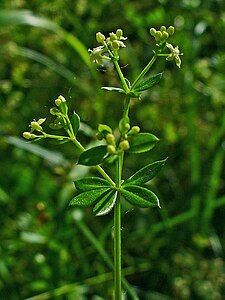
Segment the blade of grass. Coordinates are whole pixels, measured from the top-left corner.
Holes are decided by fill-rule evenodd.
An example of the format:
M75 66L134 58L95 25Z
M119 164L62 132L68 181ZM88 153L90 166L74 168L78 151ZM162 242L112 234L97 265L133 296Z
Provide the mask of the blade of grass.
M85 46L78 38L73 35L69 33L57 24L48 19L34 15L31 11L27 10L0 10L0 27L6 26L4 27L19 25L27 25L45 29L53 32L57 34L63 40L75 50L87 66L91 65L88 52Z
M75 78L74 73L62 65L58 63L57 63L50 58L34 50L17 46L16 44L10 44L10 45L1 49L1 52L6 52L14 55L18 55L27 58L31 59L45 66L49 69L53 71L66 79L74 85L76 81L74 80Z
M215 202L217 197L217 193L219 188L219 184L222 173L224 169L224 164L223 164L225 153L223 149L221 148L216 154L213 159L211 167L211 171L208 173L211 174L211 175L209 179L208 188L205 195L204 200L205 202L203 214L203 227L202 227L204 231L208 231L209 229L211 219L213 215L213 213L215 209Z
M61 153L54 151L47 150L39 145L35 145L30 143L28 143L21 138L16 137L12 136L7 136L9 137L5 137L5 141L9 144L10 144L19 148L30 152L36 155L45 159L53 165L58 165L67 166L69 163L63 156Z

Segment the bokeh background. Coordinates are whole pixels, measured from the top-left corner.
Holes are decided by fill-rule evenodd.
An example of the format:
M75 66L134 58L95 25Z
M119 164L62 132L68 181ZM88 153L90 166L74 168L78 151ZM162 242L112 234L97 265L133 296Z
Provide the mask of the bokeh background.
M95 140L95 132L99 123L105 123L115 128L121 116L122 98L116 94L102 91L99 87L119 85L113 68L102 69L90 64L87 49L96 46L95 33L99 31L107 34L121 27L128 38L127 47L121 54L121 62L125 75L132 80L151 58L154 41L149 34L149 28L174 25L177 33L170 39L174 45L178 45L183 53L181 69L163 59L157 61L151 74L164 71L163 80L143 96L141 101L136 100L132 103L131 116L133 124L139 124L142 131L152 132L161 140L151 152L137 156L127 156L124 178L151 162L169 157L165 167L149 187L160 196L162 209L135 209L124 205L122 218L123 266L126 277L141 299L203 299L225 299L225 265L224 261L225 233L224 157L225 153L225 81L224 77L225 63L224 43L225 21L225 3L221 0L182 0L178 1L160 0L123 1L119 0L52 0L1 0L0 9L0 154L0 299L7 299L112 299L112 274L104 250L112 258L112 214L99 218L93 216L91 209L69 209L68 204L74 194L73 181L80 176L96 174L95 170L75 165L80 153L71 144L57 145L50 142L26 143L22 137L22 132L28 130L28 124L35 118L48 117L47 123L51 122L49 111L55 99L61 94L67 98L72 110L76 110L82 118L82 130L78 138L87 146Z

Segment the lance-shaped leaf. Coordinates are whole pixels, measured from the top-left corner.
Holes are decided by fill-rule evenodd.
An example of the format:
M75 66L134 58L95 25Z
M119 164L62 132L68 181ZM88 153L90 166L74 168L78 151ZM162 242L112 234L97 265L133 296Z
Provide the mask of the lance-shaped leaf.
M110 190L98 201L93 210L96 216L100 216L108 214L113 208L115 204L117 197L117 193L119 193L115 190Z
M89 166L95 166L101 164L106 157L107 155L107 147L103 145L104 146L97 146L89 149L83 152L80 156L78 162L78 164Z
M109 91L115 91L121 93L125 93L125 92L122 88L114 87L103 87L100 89L103 89Z
M76 135L79 129L80 125L80 119L79 115L74 112L73 113L73 114L70 120L71 124L73 128L74 135Z
M142 81L138 84L135 86L134 91L135 92L139 92L150 89L152 87L155 85L161 80L163 73L158 73L160 74L157 74L149 78Z
M72 199L69 205L72 206L79 206L84 207L89 206L96 203L97 202L103 197L107 194L110 189L106 188L97 188L99 189L90 190L79 194Z
M128 149L127 152L132 153L141 153L146 152L152 149L155 145L159 139L155 136L153 134L147 133L141 133L131 137L129 141L130 145L129 151Z
M121 193L125 199L133 205L136 206L143 208L153 207L156 206L160 207L160 205L158 197L151 191L143 187L138 186L134 185L128 185L121 189Z
M159 161L157 161L153 163L149 164L138 171L126 180L123 184L124 187L128 185L141 185L149 181L157 175L164 165L167 159Z
M78 191L83 192L90 190L101 188L109 188L111 187L109 183L104 179L97 177L84 177L86 178L82 178L75 181L75 186Z

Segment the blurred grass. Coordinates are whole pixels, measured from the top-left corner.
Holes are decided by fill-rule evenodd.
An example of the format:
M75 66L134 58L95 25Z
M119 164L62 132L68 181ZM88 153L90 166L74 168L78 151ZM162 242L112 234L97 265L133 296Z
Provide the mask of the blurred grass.
M145 164L169 156L167 164L162 172L150 186L161 197L162 210L134 210L125 204L123 210L123 270L132 270L126 277L141 299L220 299L224 299L224 243L225 239L224 204L224 189L225 185L224 164L225 117L224 108L225 81L224 76L224 5L222 1L202 1L184 0L177 2L162 0L153 2L145 1L97 1L93 4L86 1L69 2L56 0L49 3L37 0L27 1L2 1L1 3L0 22L0 51L2 58L0 66L0 102L1 106L0 131L1 166L0 171L0 239L0 299L23 299L43 293L54 299L110 299L112 287L110 280L111 273L110 266L99 252L112 254L111 233L111 215L100 219L93 217L90 210L86 209L82 217L83 224L91 233L92 238L84 233L73 219L73 211L68 210L68 203L75 193L72 181L81 176L95 173L92 169L83 169L75 165L79 153L69 145L56 146L52 143L35 145L23 143L19 138L32 119L47 116L53 101L59 94L63 94L89 127L89 134L81 133L79 138L86 144L92 142L97 125L101 122L116 125L121 115L121 97L114 99L112 94L101 91L100 86L119 85L112 69L94 71L90 64L87 49L96 46L95 34L98 30L107 33L121 27L128 38L128 45L121 55L121 60L126 76L132 79L148 61L152 54L151 49L153 44L147 29L163 25L173 25L177 28L173 43L178 45L183 53L181 70L161 59L155 66L155 73L165 70L161 84L145 94L141 102L134 102L131 112L133 123L141 125L141 130L151 131L160 138L160 143L155 150L136 159L132 155L126 158L125 178ZM49 291L55 292L65 291L57 296L50 296ZM138 266L148 266L145 270ZM98 248L94 240L98 240Z

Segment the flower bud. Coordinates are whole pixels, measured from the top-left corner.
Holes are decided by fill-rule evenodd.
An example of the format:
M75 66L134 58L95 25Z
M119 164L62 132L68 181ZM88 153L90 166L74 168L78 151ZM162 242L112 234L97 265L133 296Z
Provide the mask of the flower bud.
M169 38L169 34L165 31L164 32L163 30L161 39L164 41L168 39Z
M168 27L167 32L169 35L173 35L175 30L173 26L169 26L169 29Z
M60 100L62 101L60 102L66 102L66 100L61 94L58 98Z
M150 34L154 37L155 37L156 31L156 29L155 28L151 28L150 30Z
M160 29L161 32L166 31L166 27L165 26L161 26Z
M41 118L36 122L40 125L43 124L46 120L46 118Z
M96 33L96 39L98 43L103 43L104 39L105 41L105 37L101 32L97 32L99 33Z
M62 102L58 97L55 101L55 104L58 108Z
M126 140L124 140L120 142L119 147L121 149L124 151L128 150L130 147L129 142Z
M113 42L112 40L112 46L113 50L118 50L120 46L120 44L118 40L114 40Z
M138 134L140 131L140 127L138 126L133 126L131 129L132 133L134 134Z
M23 132L23 137L26 139L31 139L31 135L33 135L29 132Z
M30 125L30 126L33 132L34 131L36 130L37 131L43 131L43 130L42 126L39 125L37 121L32 121Z
M116 36L120 39L123 35L123 31L121 29L117 29L116 34Z
M115 154L116 153L116 149L115 146L111 145L108 145L107 148L107 152L110 154Z
M162 32L160 31L156 31L155 36L156 43L157 42L159 42L162 36Z
M106 140L109 145L111 145L115 146L115 138L113 134L107 134L106 136Z
M110 41L118 40L117 39L117 35L115 33L111 33L109 34L110 36Z
M60 111L55 107L54 107L50 109L50 114L53 115L59 115L60 113Z

